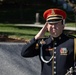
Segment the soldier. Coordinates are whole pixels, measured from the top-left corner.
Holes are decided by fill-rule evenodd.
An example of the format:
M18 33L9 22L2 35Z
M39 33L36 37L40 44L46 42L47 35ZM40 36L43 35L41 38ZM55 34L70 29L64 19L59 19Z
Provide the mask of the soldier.
M39 55L39 56L41 63L42 68L41 69L41 75L63 75L67 74L67 70L68 70L72 67L74 66L74 49L73 51L74 47L74 39L69 37L66 35L65 35L63 31L65 26L66 13L62 10L61 9L53 8L54 9L49 9L44 12L43 16L46 21L45 25L42 28L34 38L28 43L23 47L21 54L24 57L33 57ZM47 30L50 34L50 36L46 38L42 38L44 35Z

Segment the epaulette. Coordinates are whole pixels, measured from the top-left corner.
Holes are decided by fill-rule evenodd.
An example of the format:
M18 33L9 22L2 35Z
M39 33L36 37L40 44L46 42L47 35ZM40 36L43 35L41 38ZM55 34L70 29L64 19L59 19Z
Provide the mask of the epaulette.
M35 50L36 48L36 50L40 48L38 47L43 44L46 44L45 41L48 37L42 37L40 38L39 38L37 43L36 44Z
M49 38L47 37L43 37L39 39L39 43L42 44L46 44L45 40Z
M72 35L68 34L70 35L66 35L70 38L76 38L76 36Z

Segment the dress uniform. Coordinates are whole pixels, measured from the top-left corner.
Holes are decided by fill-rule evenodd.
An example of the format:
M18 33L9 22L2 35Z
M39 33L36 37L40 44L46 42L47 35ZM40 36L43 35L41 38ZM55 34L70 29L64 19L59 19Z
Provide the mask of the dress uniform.
M70 68L74 66L74 39L69 37L63 33L57 37L54 37L56 38L50 36L45 38L41 38L36 40L35 38L31 39L29 43L25 44L22 50L21 55L24 57L33 57L39 55L39 56L41 63L41 68L42 66L41 71L41 75L65 75L69 69ZM64 21L66 16L65 12L59 9L48 9L50 10L46 10L43 15L46 20L47 17L47 20L45 21L49 22L53 23L51 22L56 22L62 19L62 17Z

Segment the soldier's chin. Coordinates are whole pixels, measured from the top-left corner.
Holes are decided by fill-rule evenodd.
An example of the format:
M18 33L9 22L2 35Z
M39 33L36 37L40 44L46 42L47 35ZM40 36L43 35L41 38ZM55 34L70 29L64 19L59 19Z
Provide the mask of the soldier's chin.
M50 35L55 38L59 36L55 33L54 33Z

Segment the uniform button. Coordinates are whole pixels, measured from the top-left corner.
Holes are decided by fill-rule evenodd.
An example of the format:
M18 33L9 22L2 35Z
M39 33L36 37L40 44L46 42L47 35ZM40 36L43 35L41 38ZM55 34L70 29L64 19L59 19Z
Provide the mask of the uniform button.
M56 59L56 56L54 56L54 59Z
M53 48L56 49L56 47Z
M57 43L54 44L57 45Z
M56 61L54 61L54 64L56 64Z
M56 54L56 51L54 51L54 54Z
M56 69L56 67L54 65L54 69Z
M56 74L56 72L54 70L54 74Z

